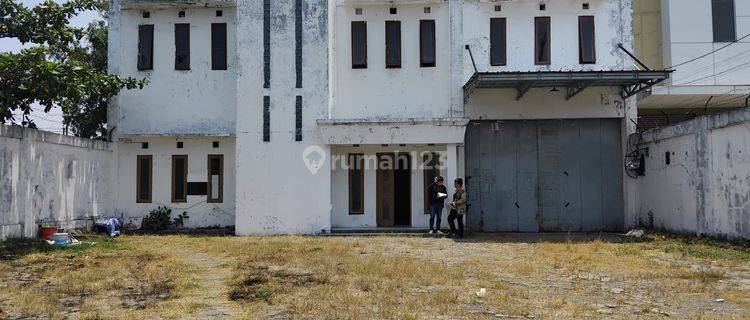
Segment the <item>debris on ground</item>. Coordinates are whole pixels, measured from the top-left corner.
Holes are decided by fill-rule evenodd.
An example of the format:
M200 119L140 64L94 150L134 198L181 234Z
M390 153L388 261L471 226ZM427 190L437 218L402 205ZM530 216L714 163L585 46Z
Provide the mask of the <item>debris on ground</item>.
M486 296L486 288L480 288L476 293L477 296L481 298Z
M120 235L121 230L122 228L122 224L120 220L116 218L112 218L102 221L98 221L95 226L95 232L104 232L110 237L114 237Z
M629 231L625 234L625 235L629 237L637 238L641 238L645 236L645 230L641 229L634 229Z

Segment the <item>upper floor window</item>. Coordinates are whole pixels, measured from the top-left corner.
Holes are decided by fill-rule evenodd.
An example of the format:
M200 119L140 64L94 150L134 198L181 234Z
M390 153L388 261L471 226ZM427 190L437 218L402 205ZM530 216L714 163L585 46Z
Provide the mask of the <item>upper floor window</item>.
M549 65L551 62L551 55L550 44L551 40L550 29L550 17L535 17L535 65Z
M138 70L149 70L153 69L153 51L154 29L154 25L139 25L138 32L138 43L137 66Z
M505 66L507 62L507 55L506 18L490 18L490 64L493 66Z
M435 27L435 20L420 20L420 67L434 67L436 64L436 50Z
M594 16L579 16L579 59L581 64L591 64L596 63L595 36Z
M227 27L226 23L211 23L211 48L212 70L227 70Z
M401 34L400 21L385 21L386 55L386 68L401 68Z
M733 42L737 40L736 37L735 11L734 0L712 0L713 38L714 42Z
M351 24L352 67L353 68L367 68L367 25L365 21L352 21Z
M174 24L175 30L175 70L190 70L190 24Z

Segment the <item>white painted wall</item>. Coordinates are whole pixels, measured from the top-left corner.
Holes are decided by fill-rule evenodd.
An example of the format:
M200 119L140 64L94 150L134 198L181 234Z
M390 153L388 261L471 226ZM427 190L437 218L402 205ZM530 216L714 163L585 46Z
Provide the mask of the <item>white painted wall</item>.
M619 88L603 87L587 89L569 100L565 99L565 88L559 88L559 92L550 92L550 88L531 89L522 99L516 100L517 91L513 89L477 89L468 101L465 107L465 115L471 119L499 119L510 120L533 119L548 119L611 118L622 118L626 116L625 102L619 94Z
M477 68L481 72L520 71L599 70L608 70L633 69L632 61L616 46L622 42L628 49L632 42L631 12L632 0L598 0L592 1L570 0L545 1L546 11L539 11L540 1L520 0L516 1L486 2L465 1L463 15L463 41L470 46ZM489 56L490 44L489 40L490 18L505 17L507 26L507 66L490 66ZM578 44L578 16L593 15L595 19L596 64L580 64ZM534 17L550 17L551 25L551 64L547 66L538 66L534 64ZM464 79L469 80L474 71L468 52L464 52ZM590 9L582 10L582 2L590 3ZM501 5L501 12L494 11L495 5Z
M39 224L43 222L55 223L64 228L75 228L92 225L92 218L112 216L111 166L112 152L108 143L12 126L0 125L0 240L10 237L31 237L36 235Z
M237 0L237 34L242 35L237 42L238 66L236 112L237 153L236 158L237 181L236 192L236 233L240 235L294 233L317 233L330 229L331 198L330 193L330 170L323 169L314 174L305 165L302 156L306 147L318 144L322 149L323 168L328 168L329 148L321 142L315 120L326 117L328 110L328 10L325 1L303 0L303 89L295 88L295 37L294 0L271 0L271 64L270 89L263 89L263 1L249 0ZM294 142L296 95L301 95L303 102L303 142ZM271 133L269 142L262 142L263 95L270 96Z
M711 0L662 0L662 28L664 36L664 63L667 67L681 63L711 52L728 44L726 43L713 43L713 33ZM677 67L671 78L667 83L673 85L689 85L693 86L712 85L720 85L725 86L750 84L750 78L747 71L750 65L750 38L746 38L738 43L690 63ZM750 33L750 2L743 0L735 0L735 12L736 34L738 39Z
M659 141L648 145L648 156L646 160L647 175L637 178L639 201L639 213L640 224L647 225L652 225L657 228L686 233L691 233L697 230L697 188L698 182L697 167L696 136L692 134ZM666 164L666 152L670 152L670 165Z
M450 15L447 2L424 1L424 3L392 5L386 2L362 4L355 1L346 1L336 0L333 9L333 33L331 37L333 52L331 118L444 118L450 116L451 103L450 64ZM419 22L422 18L435 20L436 32L436 67L421 67L419 48ZM367 21L367 53L368 63L366 69L352 69L351 50L351 21ZM401 68L385 68L385 23L389 20L401 21ZM397 8L397 14L393 15L388 12L391 7ZM355 15L355 8L362 8L362 15ZM430 13L424 13L424 7L430 7Z
M592 1L572 0L546 1L546 11L539 10L540 1L487 2L465 1L463 8L463 40L469 44L478 72L588 70L633 70L633 61L617 47L620 42L627 48L632 48L632 0L602 0ZM622 118L626 116L626 103L619 95L619 88L605 87L591 87L569 100L565 100L565 88L558 88L559 92L550 92L551 88L531 89L521 100L516 100L517 91L513 89L476 89L465 104L465 116L470 119L544 119L567 118ZM490 66L489 56L490 46L489 38L490 18L505 17L507 26L507 66ZM551 63L548 67L534 65L534 17L550 16L551 24ZM595 16L596 64L580 64L578 42L578 16L591 15ZM468 51L464 50L463 63L463 84L473 75L474 71ZM583 1L591 4L588 10L581 9ZM501 11L495 11L495 5L501 5Z
M189 216L184 227L234 226L235 182L235 140L230 137L184 137L180 138L162 137L152 137L150 138L133 138L118 143L115 187L118 191L115 195L116 215L122 218L123 223L130 223L139 227L141 219L150 211L160 206L166 206L172 209L173 218L185 211ZM224 156L223 203L206 203L207 196L187 196L187 203L171 203L172 165L172 155L188 155L188 182L207 182L207 156L211 154L220 154ZM136 167L137 155L152 155L152 203L136 203ZM179 149L175 146L177 141L183 141L183 148ZM212 148L212 141L219 141L219 148ZM148 142L148 149L142 149L141 142Z
M235 127L236 80L237 64L236 55L235 8L220 8L187 6L181 7L154 7L143 9L150 11L150 18L143 18L141 9L120 9L121 0L113 0L110 7L109 56L110 72L123 76L148 79L149 83L143 90L125 90L111 102L109 128L115 128L116 135L229 135L234 133ZM211 70L211 23L227 23L228 70ZM137 71L138 26L142 24L154 24L154 45L153 70ZM175 49L174 23L190 23L190 71L174 71ZM223 11L223 16L218 18L214 12L219 9ZM185 10L186 17L178 18L179 10Z
M715 129L711 133L712 177L711 182L712 186L711 193L715 223L714 233L726 234L730 237L750 238L750 120L745 122L722 128Z
M646 160L646 174L636 180L639 208L637 218L628 222L631 226L639 223L657 228L676 232L745 239L750 238L750 133L750 110L742 110L710 116L703 116L683 123L645 132L642 137L643 147L648 148L648 156ZM670 166L665 164L666 152L672 153Z

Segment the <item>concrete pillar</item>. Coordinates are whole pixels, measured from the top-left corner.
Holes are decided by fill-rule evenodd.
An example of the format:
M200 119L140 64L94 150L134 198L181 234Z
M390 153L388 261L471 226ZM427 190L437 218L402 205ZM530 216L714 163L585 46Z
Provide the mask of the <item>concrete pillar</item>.
M711 189L712 156L710 130L710 118L706 116L700 118L697 124L698 128L695 134L697 159L696 160L697 174L696 179L697 199L697 235L716 235L718 232L718 224L714 216Z
M465 53L465 49L463 39L463 0L451 0L449 3L451 59L450 61L451 103L450 116L459 118L464 116L463 85L464 78L463 71L463 58Z
M455 179L459 177L458 172L458 151L457 144L447 144L446 149L446 171L445 184L450 195L454 191L453 182Z

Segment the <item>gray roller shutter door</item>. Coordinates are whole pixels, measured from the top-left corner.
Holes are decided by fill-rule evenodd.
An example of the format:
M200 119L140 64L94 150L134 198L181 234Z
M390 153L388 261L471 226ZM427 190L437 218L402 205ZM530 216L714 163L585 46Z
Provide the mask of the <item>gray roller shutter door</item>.
M621 231L623 222L623 213L620 138L619 119L577 119L572 120L488 121L475 121L468 124L466 140L466 170L470 209L466 224L473 230L534 232L548 231Z

